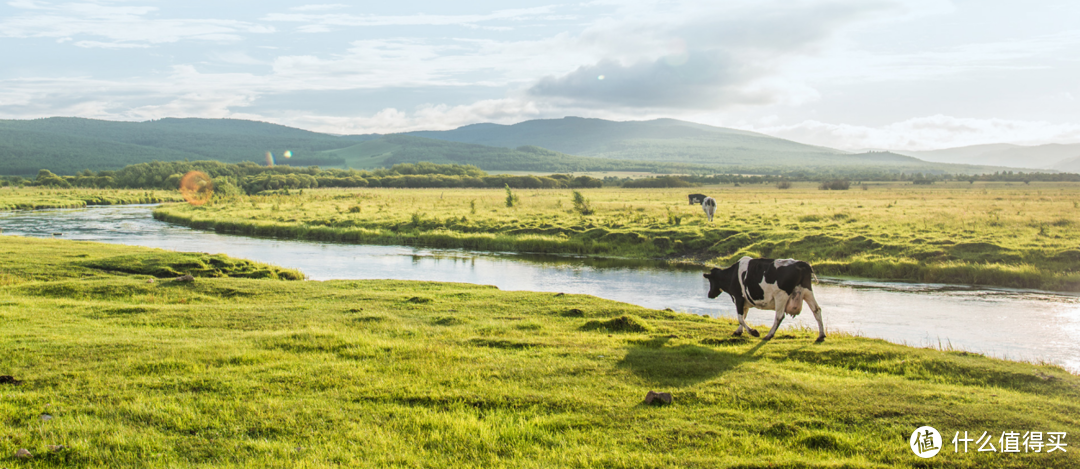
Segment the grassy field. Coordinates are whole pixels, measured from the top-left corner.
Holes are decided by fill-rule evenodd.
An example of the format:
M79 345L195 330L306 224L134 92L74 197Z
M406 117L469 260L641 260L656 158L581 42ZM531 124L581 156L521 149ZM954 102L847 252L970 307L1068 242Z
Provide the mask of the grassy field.
M22 210L68 208L79 208L91 205L141 204L180 201L184 200L177 191L144 190L102 189L57 189L42 187L17 188L13 187L0 187L0 210Z
M0 238L0 369L23 383L0 383L0 467L702 467L933 467L1074 468L1080 461L1072 439L1080 430L1080 379L1055 367L1003 361L966 353L919 349L838 334L817 345L812 331L789 331L770 342L731 337L732 322L623 304L587 296L505 291L478 285L390 281L288 281L290 271L221 257L93 243L6 237ZM956 431L974 433L1014 431L1067 432L1067 452L1018 454L954 452L950 440ZM931 424L945 435L946 448L932 460L920 460L906 446L913 429ZM641 404L648 390L672 392L673 405L657 407ZM178 271L197 275L194 283L169 280ZM226 277L274 271L260 279ZM34 455L30 460L14 457L24 447Z
M846 191L823 191L806 182L784 191L771 186L715 187L681 189L583 189L593 214L582 215L574 210L570 190L516 190L517 204L507 208L505 191L468 189L396 189L310 190L300 194L239 197L204 206L168 205L154 211L157 218L198 228L252 235L362 243L419 245L501 251L550 252L630 257L682 259L725 266L743 256L792 257L812 262L818 275L1080 291L1080 184L963 183L920 186L902 183L865 184ZM701 192L717 197L720 206L714 223L707 222L700 207L687 204L686 193Z

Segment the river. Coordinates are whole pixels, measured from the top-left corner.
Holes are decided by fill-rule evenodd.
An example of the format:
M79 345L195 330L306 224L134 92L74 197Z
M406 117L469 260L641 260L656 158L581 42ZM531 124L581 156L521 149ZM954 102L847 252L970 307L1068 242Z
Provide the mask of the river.
M391 279L441 281L494 285L504 290L526 290L587 294L648 307L734 318L734 305L726 294L712 301L706 298L708 283L701 275L707 269L670 266L662 262L427 249L402 246L374 246L242 237L195 230L154 220L151 216L152 206L108 206L77 209L0 212L2 234L105 242L196 252L218 253L299 269L313 280L346 279ZM946 347L1015 360L1052 362L1080 374L1080 295L1051 292L977 288L943 285L841 280L824 278L814 289L822 308L827 331L843 331L909 345ZM817 327L806 308L800 317L785 320L782 327ZM752 324L771 324L773 312L753 309L747 318Z

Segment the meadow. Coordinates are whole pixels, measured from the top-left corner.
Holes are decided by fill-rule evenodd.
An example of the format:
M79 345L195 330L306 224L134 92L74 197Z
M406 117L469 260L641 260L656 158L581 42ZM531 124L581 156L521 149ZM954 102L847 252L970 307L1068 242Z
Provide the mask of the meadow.
M588 206L575 208L572 190L513 189L516 202L508 208L505 190L463 189L320 189L223 198L202 207L171 203L154 210L155 218L203 229L248 235L361 243L417 245L448 248L664 259L725 266L744 256L806 259L819 275L937 283L967 284L1080 292L1080 185L1072 183L957 182L919 185L903 182L855 184L847 191L820 191L815 183L798 183L784 191L772 185L720 186L671 189L580 189ZM688 205L686 195L697 191L717 198L719 206L715 221L709 223L700 207Z
M22 383L0 382L0 467L673 467L688 468L827 467L1074 468L1080 460L1072 440L1080 429L1080 378L1053 366L1005 361L962 352L915 348L834 333L822 344L813 344L814 331L787 330L771 342L729 336L733 322L646 308L580 295L504 291L481 285L392 281L298 281L298 272L229 258L96 243L1 236L0 253L0 372ZM950 440L956 431L997 436L1006 431L1067 432L1066 451L1027 453L954 452ZM919 459L907 446L912 430L927 424L943 432L946 447L932 460ZM673 393L674 404L654 407L641 402L649 390ZM194 282L171 281L176 272L196 275ZM16 458L19 449L29 450L31 459Z
M0 210L24 210L70 208L80 208L91 205L145 204L184 201L178 191L79 188L75 189L60 189L45 187L27 187L21 188L9 186L0 187Z

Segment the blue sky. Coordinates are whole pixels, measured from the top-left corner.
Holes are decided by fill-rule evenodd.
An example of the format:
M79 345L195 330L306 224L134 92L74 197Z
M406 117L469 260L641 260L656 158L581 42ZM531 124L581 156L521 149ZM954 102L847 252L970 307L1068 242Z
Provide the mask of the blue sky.
M797 1L603 1L568 3L503 1L314 3L280 1L174 2L140 0L56 1L14 0L0 6L0 118L67 116L136 121L166 117L225 117L260 120L331 133L363 133L452 128L478 122L508 123L570 115L626 120L666 117L758 131L803 142L849 149L886 148L914 150L997 142L1028 144L1080 141L1080 2L1068 1L813 0Z

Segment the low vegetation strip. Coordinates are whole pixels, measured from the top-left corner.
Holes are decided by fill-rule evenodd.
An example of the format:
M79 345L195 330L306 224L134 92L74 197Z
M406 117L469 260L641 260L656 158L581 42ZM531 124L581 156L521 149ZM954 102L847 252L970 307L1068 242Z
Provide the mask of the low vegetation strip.
M165 205L154 211L155 218L201 229L249 235L358 243L420 245L431 247L669 259L727 266L743 256L803 259L814 264L818 275L1070 291L1080 291L1080 187L1069 183L1018 184L965 182L928 186L905 183L865 183L866 190L824 191L807 182L782 191L771 186L693 188L718 199L716 221L708 223L700 206L688 205L685 189L583 189L579 192L588 204L576 204L572 190L516 190L517 203L507 208L505 191L449 189L383 189L313 190L301 193L227 197L205 206Z
M1073 468L1080 462L1071 440L1080 430L1080 378L1052 366L1004 361L967 353L914 348L833 333L826 342L814 345L811 331L785 330L771 342L731 337L732 322L644 308L581 295L505 291L478 285L396 281L293 282L229 277L198 278L190 282L148 281L146 276L87 266L96 259L145 257L168 264L156 249L0 236L0 270L22 280L0 286L0 375L13 377L0 383L0 464L9 467L396 467L852 467L1024 467ZM1008 454L970 451L954 453L948 441L955 432L1014 431L1067 432L1068 451ZM907 447L908 436L925 424L943 433L947 447L931 461L920 459ZM654 407L642 404L648 391L671 393L674 404Z
M181 201L184 200L177 191L96 189L89 188L72 190L68 189L59 189L48 187L30 188L0 187L0 211L15 210L53 209L66 208L80 208L93 205L145 204Z

